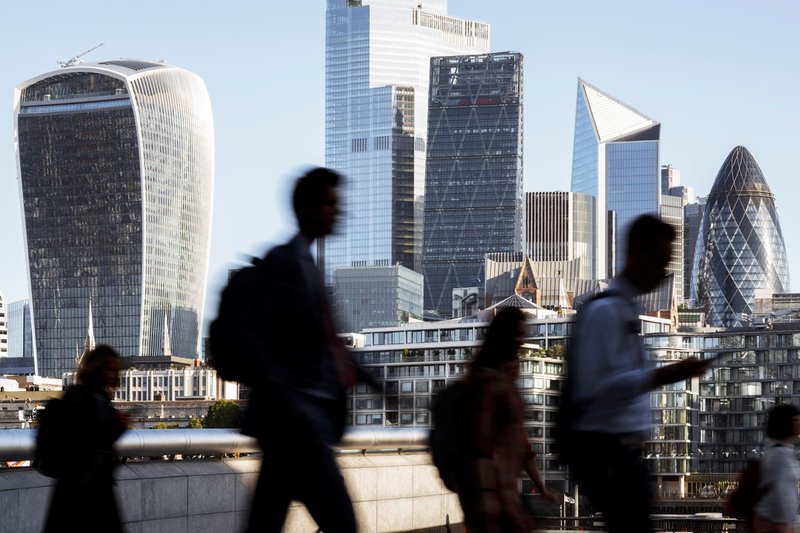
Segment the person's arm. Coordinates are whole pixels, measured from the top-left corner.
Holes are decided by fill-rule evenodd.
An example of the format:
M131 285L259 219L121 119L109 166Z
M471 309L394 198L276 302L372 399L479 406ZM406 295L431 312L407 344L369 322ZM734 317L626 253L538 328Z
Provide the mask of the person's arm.
M554 503L561 503L562 495L547 488L543 480L536 461L536 454L531 451L530 450L524 464L525 471L543 498Z

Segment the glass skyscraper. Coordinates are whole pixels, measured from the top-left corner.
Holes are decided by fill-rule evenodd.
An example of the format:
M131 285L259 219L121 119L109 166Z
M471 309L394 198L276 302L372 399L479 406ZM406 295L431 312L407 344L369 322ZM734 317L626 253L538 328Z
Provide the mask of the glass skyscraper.
M85 345L90 322L97 342L112 344L123 356L175 355L197 357L208 265L214 161L214 142L211 105L203 80L191 72L161 63L133 60L117 60L71 66L39 76L19 85L15 91L15 138L24 218L33 323L33 337L40 375L57 377L74 369L76 356Z
M522 54L508 52L481 55L438 57L432 59L428 126L429 140L425 187L423 272L425 287L425 310L435 310L440 316L449 318L452 314L452 292L454 288L482 286L484 279L484 257L487 252L521 251L523 226L523 127L523 59Z
M29 299L8 303L7 310L8 340L8 353L9 357L33 357L32 336L32 325Z
M764 290L772 294L790 292L789 271L784 242L773 195L760 168L750 152L743 146L737 146L730 153L720 169L707 199L697 239L692 296L693 302L705 309L708 325L729 327L747 324L754 309L757 290Z
M422 213L427 137L428 88L431 57L488 52L490 27L484 23L447 16L447 0L432 0L421 3L417 0L326 0L326 165L345 175L341 198L344 213L336 234L320 242L320 262L329 283L333 268L400 264L417 272L421 272L422 232Z
M659 210L660 177L659 164L660 124L636 110L580 79L578 85L575 123L571 191L592 195L597 199L595 228L596 238L594 278L603 279L614 276L624 265L626 236L629 224L638 216L646 213L657 214ZM612 226L614 234L610 236Z

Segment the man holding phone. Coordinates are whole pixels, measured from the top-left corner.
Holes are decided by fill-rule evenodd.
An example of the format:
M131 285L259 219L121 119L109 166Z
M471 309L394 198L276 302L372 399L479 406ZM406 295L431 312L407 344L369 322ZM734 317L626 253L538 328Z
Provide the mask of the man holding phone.
M582 316L571 340L569 368L573 382L571 402L579 407L573 425L580 447L593 453L578 453L574 463L575 475L580 486L602 513L609 533L631 532L644 533L653 531L650 516L651 494L646 466L641 456L644 441L648 438L652 420L649 399L649 392L663 385L702 375L711 365L713 359L703 360L694 357L658 368L646 356L639 333L641 309L635 297L655 289L664 278L671 255L675 232L670 225L651 215L642 215L633 222L628 233L626 262L622 273L611 282L606 297L591 300L581 312Z

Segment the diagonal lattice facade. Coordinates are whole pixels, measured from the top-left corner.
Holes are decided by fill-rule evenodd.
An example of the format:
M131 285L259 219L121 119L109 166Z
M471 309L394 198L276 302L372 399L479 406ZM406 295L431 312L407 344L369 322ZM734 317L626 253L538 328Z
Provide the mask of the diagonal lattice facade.
M484 257L486 253L521 250L523 214L522 145L522 75L523 57L518 52L468 56L440 57L432 59L428 130L429 135L424 216L423 266L425 310L436 310L443 318L452 316L452 288L482 286L484 278Z
M789 292L789 272L784 243L774 199L761 170L750 152L744 146L736 146L728 156L718 174L707 200L697 240L692 287L692 298L696 304L705 308L708 325L731 327L745 324L753 310L757 291L764 290L773 293Z

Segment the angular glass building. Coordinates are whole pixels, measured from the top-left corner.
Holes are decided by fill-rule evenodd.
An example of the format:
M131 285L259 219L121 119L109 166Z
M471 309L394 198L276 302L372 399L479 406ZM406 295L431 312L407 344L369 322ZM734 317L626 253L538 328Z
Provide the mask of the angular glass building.
M747 324L752 313L757 291L764 290L772 294L790 292L789 271L784 242L773 195L760 168L750 152L743 146L737 146L730 153L720 169L707 199L697 239L693 274L692 297L694 304L705 309L708 325L729 327Z
M165 64L134 60L117 60L66 67L31 79L16 87L14 101L15 141L24 217L35 351L41 375L57 377L74 369L76 353L83 349L91 320L97 342L113 345L124 356L174 355L197 357L208 265L214 161L214 141L211 107L204 83L196 74ZM164 339L171 339L171 346L164 346Z
M596 236L595 260L593 278L602 279L614 276L624 265L626 235L629 223L639 215L647 213L656 214L659 210L660 177L659 154L660 124L636 110L584 81L579 79L577 95L571 186L571 191L592 195L597 199L595 228Z
M523 58L521 54L509 52L466 56L438 57L432 59L428 127L429 140L425 187L423 266L425 289L425 310L435 310L442 318L452 315L452 292L454 288L480 286L484 279L484 257L487 252L521 251L523 227Z
M341 200L344 213L336 234L320 242L318 258L329 283L333 268L390 265L399 264L421 273L423 201L427 136L428 88L431 57L489 52L489 25L447 15L447 0L326 0L326 165L344 174Z

